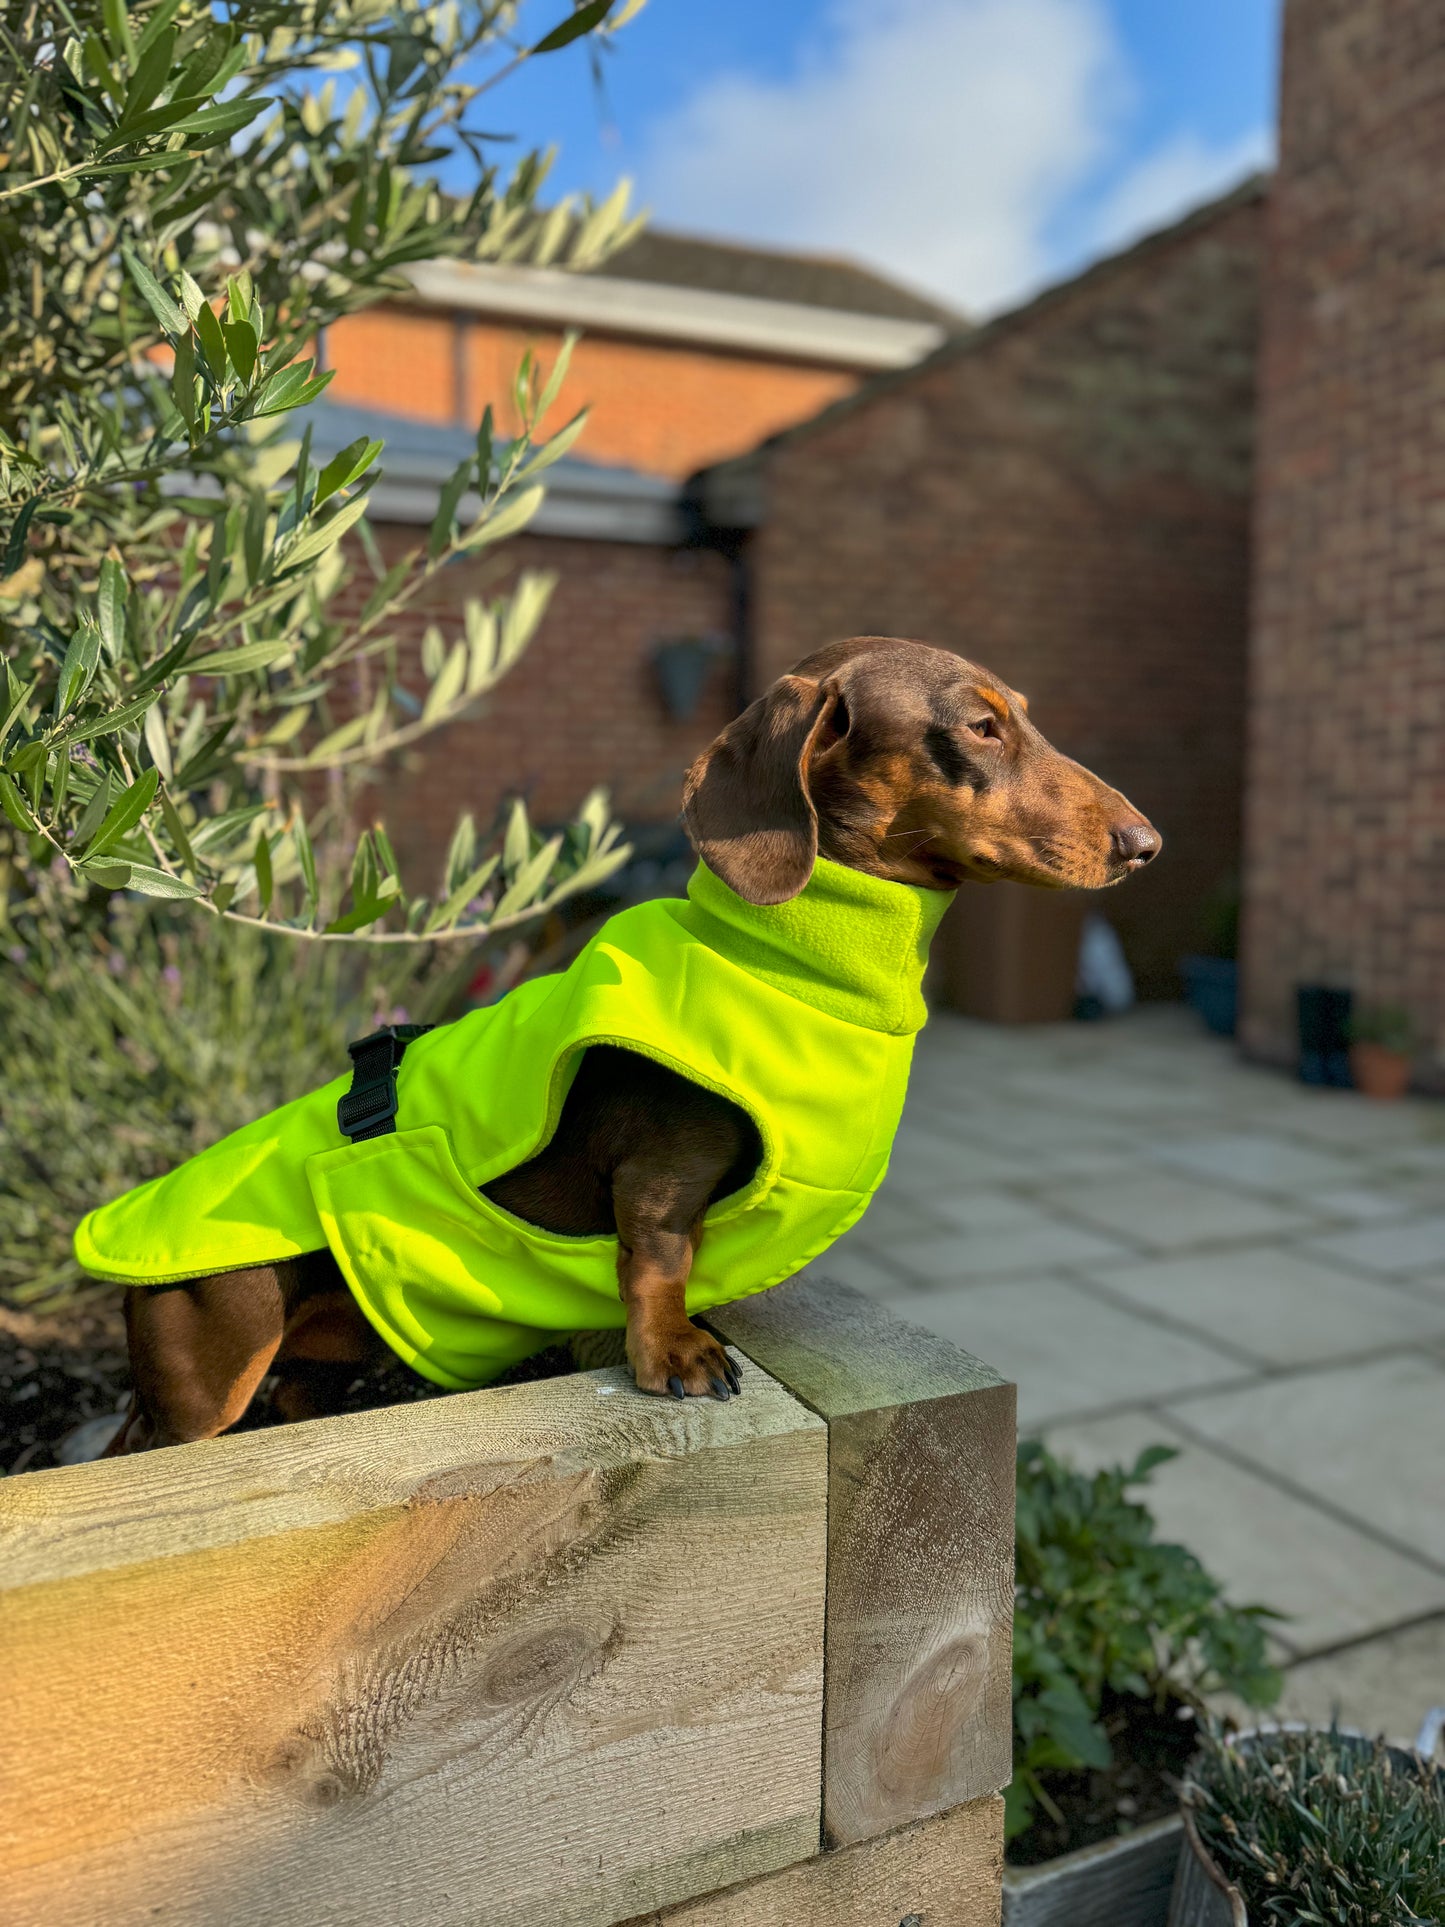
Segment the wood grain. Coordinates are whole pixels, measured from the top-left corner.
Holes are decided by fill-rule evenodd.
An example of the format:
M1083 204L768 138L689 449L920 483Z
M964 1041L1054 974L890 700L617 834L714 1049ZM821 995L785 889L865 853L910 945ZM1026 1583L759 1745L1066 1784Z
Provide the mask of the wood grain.
M829 1435L828 1601L825 1670L824 1829L830 1845L862 1840L996 1791L1011 1777L1015 1391L981 1361L817 1273L807 1273L774 1290L709 1313L708 1323L827 1422Z
M10 1927L470 1927L592 1927L790 1863L817 1850L827 1471L825 1427L757 1369L746 1368L745 1396L727 1405L644 1399L621 1372L594 1372L25 1477L0 1484L0 1646L6 1671L0 1745L0 1915Z
M778 1873L649 1915L630 1927L901 1927L998 1927L1003 1843L1002 1800L988 1796L880 1838L819 1856Z

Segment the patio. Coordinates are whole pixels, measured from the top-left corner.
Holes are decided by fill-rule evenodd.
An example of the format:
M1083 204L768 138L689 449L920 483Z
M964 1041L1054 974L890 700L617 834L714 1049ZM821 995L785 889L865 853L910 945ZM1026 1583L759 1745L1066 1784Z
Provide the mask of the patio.
M1153 1006L1115 1023L1003 1030L940 1014L921 1038L910 1099L887 1183L862 1223L829 1256L823 1269L976 1352L1019 1383L1020 1428L1085 1466L1121 1460L1156 1441L1178 1445L1182 1456L1155 1474L1152 1502L1165 1534L1189 1544L1240 1601L1265 1601L1289 1615L1277 1634L1289 1675L1284 1708L1413 1737L1423 1710L1445 1698L1445 1105L1417 1099L1386 1107L1347 1093L1306 1089L1280 1073L1246 1065L1180 1008Z

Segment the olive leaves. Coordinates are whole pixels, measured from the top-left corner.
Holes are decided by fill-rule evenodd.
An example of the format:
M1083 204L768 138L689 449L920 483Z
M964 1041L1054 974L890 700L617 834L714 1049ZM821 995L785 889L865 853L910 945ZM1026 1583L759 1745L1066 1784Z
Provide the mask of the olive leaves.
M470 452L444 483L422 542L384 552L366 517L386 456L375 438L327 447L315 411L331 378L317 354L328 324L403 289L409 264L445 257L590 265L632 235L624 188L601 206L537 208L546 162L526 155L504 181L469 115L491 80L477 64L499 50L508 67L613 28L634 8L586 0L518 55L502 37L505 9L404 0L235 0L224 21L199 0L62 0L10 9L0 24L0 227L15 271L0 282L0 805L7 830L87 884L195 900L201 908L309 938L407 942L475 938L517 923L600 881L627 856L598 796L564 833L543 837L516 808L486 854L467 818L434 900L408 891L383 829L351 830L351 797L389 758L471 713L519 659L545 613L553 579L524 572L506 593L469 595L448 622L419 616L426 586L456 561L484 557L536 516L549 468L575 445L585 417L543 434L566 372L570 341L545 370L528 354L517 375L504 436L487 409ZM469 195L440 195L434 168L458 149L478 163Z

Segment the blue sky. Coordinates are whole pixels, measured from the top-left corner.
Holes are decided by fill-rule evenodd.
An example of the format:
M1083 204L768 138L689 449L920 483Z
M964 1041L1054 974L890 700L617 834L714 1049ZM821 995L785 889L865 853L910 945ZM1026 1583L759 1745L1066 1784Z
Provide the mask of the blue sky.
M1270 157L1279 0L652 0L616 37L600 98L579 48L537 62L489 96L486 120L529 144L557 144L556 188L603 193L625 174L659 223L697 233L858 257L974 313L994 312L1094 257L1173 217ZM537 32L565 13L565 0L525 0L523 25Z

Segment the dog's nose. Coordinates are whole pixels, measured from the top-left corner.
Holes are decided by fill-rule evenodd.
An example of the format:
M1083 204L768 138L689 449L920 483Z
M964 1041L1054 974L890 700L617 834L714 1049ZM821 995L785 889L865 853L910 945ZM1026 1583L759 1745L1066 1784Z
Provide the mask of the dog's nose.
M1115 856L1136 870L1153 859L1162 846L1162 837L1145 819L1137 818L1112 829L1112 842Z

